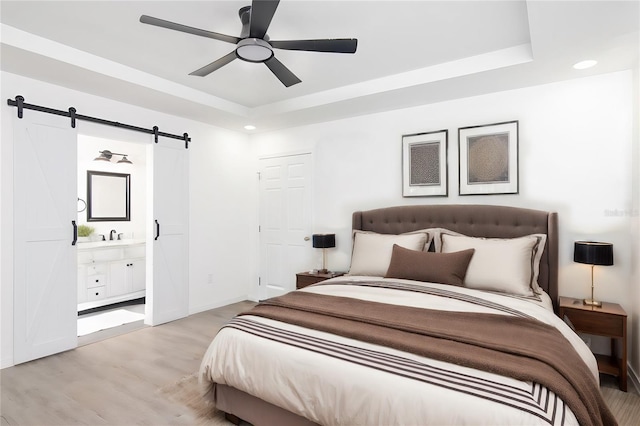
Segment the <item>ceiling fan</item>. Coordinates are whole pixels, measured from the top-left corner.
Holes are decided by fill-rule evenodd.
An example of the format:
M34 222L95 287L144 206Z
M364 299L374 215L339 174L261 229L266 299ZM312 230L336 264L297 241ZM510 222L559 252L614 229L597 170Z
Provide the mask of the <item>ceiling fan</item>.
M280 1L278 0L253 0L251 6L242 7L239 11L239 15L242 25L240 37L231 36L184 25L145 15L140 16L140 22L165 28L236 44L236 49L228 54L189 74L191 75L203 77L222 67L237 58L248 62L259 63L264 63L287 88L302 81L274 56L273 48L288 50L294 50L339 53L356 53L357 39L331 39L297 40L271 41L266 33Z

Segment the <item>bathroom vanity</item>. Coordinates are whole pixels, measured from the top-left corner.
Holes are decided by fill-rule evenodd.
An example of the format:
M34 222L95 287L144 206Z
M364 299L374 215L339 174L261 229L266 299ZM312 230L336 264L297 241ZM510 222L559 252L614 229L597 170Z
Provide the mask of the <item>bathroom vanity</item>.
M146 277L145 240L128 239L130 240L120 240L78 243L77 247L78 263L78 311L80 311L134 299L145 297Z

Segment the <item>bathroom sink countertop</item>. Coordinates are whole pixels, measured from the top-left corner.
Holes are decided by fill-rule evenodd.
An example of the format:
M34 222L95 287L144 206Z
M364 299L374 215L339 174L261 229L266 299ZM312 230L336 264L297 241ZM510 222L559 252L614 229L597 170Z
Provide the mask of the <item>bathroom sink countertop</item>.
M120 240L112 240L89 242L78 242L77 245L78 249L110 248L113 247L133 245L143 244L147 241L144 239L124 239Z

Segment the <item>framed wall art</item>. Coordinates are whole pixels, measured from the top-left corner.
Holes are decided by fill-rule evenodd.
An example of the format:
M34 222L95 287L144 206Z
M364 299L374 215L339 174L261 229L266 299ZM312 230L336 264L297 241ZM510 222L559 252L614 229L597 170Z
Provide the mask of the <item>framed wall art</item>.
M458 128L459 160L459 195L488 194L517 194L519 190L518 179L518 121L505 122L485 125Z
M448 196L448 186L447 175L448 171L447 158L448 130L402 135L402 151L403 197L424 196Z

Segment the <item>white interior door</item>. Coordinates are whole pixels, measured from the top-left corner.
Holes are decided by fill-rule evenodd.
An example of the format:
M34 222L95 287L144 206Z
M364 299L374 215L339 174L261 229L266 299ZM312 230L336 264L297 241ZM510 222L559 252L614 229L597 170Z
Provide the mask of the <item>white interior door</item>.
M77 347L77 263L76 248L72 243L74 239L74 223L77 218L77 175L77 130L70 127L70 119L26 110L23 119L14 118L14 358L17 364Z
M178 141L161 138L158 144L154 143L150 148L153 152L150 170L152 176L150 180L152 199L149 218L150 228L148 235L152 235L152 244L148 244L151 250L147 262L148 281L147 296L149 300L145 322L151 325L156 325L182 318L187 316L189 303L188 262L188 153L183 144Z
M295 273L311 269L313 257L311 238L312 208L311 154L302 154L260 160L260 272L261 298L278 296L295 289Z

